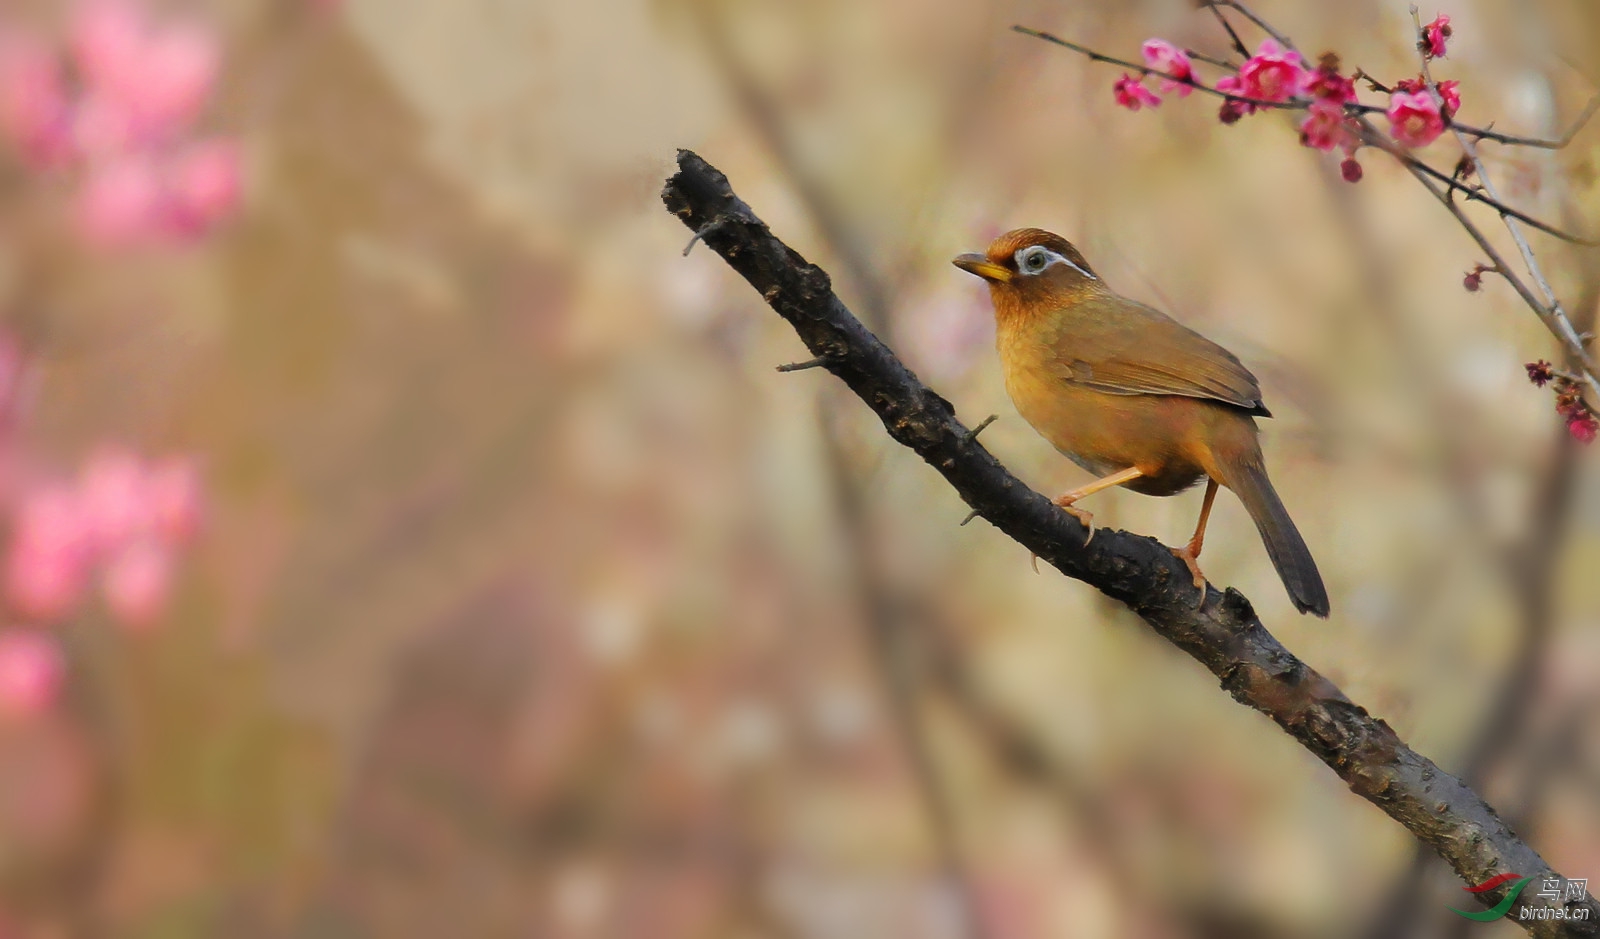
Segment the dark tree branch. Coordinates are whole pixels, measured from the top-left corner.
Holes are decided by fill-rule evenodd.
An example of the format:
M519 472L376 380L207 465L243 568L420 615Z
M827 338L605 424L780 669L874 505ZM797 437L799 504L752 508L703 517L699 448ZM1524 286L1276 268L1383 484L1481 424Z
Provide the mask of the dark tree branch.
M1279 643L1259 621L1245 596L1232 589L1199 597L1183 564L1159 541L1123 532L1102 530L1088 543L1085 527L1025 485L967 433L948 402L920 382L835 296L828 275L779 240L731 189L726 177L691 151L679 151L679 169L662 191L665 206L753 286L817 356L828 357L827 367L878 415L892 438L910 448L941 473L963 499L993 525L1065 573L1126 604L1161 635L1212 671L1235 699L1262 712L1336 772L1355 793L1373 803L1437 852L1470 885L1510 871L1527 876L1553 876L1550 867L1474 791L1408 747L1386 723L1373 717ZM1600 901L1584 900L1588 920L1531 920L1525 925L1537 936L1600 936ZM1503 886L1480 896L1492 903L1503 897ZM1535 907L1540 899L1523 894L1523 903Z

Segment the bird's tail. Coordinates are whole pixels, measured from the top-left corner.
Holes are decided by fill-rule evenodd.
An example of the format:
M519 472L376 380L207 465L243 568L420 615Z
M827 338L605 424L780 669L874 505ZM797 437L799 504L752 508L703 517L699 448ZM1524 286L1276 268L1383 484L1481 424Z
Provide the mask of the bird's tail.
M1231 468L1229 483L1253 519L1261 535L1268 554L1297 610L1325 617L1329 614L1329 599L1315 562L1308 548L1274 489L1262 464L1257 460L1249 460Z

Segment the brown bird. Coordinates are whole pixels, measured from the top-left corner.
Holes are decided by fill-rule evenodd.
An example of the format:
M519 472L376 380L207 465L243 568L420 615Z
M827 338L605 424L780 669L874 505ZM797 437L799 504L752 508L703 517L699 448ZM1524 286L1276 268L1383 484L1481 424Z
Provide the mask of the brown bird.
M1021 415L1060 452L1099 478L1054 500L1092 530L1092 515L1073 504L1087 495L1118 485L1150 495L1171 497L1206 477L1208 484L1195 534L1184 548L1171 550L1188 565L1202 594L1206 583L1197 563L1218 485L1233 489L1255 522L1270 557L1298 611L1327 616L1330 603L1314 559L1266 475L1254 416L1268 417L1257 380L1230 352L1157 310L1113 293L1093 271L1080 252L1062 237L1040 229L1019 229L998 237L983 254L961 254L952 263L988 281L997 324L997 343L1007 391Z

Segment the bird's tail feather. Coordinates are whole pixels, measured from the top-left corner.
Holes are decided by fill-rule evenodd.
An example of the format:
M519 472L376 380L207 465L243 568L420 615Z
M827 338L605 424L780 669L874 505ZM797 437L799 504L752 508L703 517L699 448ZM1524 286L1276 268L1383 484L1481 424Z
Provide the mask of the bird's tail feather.
M1297 610L1325 617L1329 614L1329 598L1313 557L1259 462L1250 461L1232 468L1229 483L1253 519L1261 535L1268 554Z

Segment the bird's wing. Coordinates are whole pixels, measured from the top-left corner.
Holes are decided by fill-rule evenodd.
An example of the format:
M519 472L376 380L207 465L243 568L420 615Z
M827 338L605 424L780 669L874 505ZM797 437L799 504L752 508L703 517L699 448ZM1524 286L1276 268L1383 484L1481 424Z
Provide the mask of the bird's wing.
M1211 399L1238 406L1254 414L1270 416L1263 402L1258 381L1229 351L1159 311L1125 299L1117 317L1102 317L1088 311L1072 319L1053 344L1061 374L1074 384L1111 394L1126 395L1155 394Z

